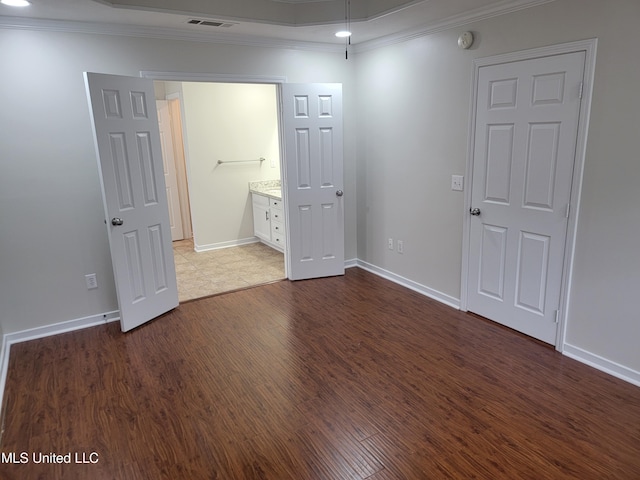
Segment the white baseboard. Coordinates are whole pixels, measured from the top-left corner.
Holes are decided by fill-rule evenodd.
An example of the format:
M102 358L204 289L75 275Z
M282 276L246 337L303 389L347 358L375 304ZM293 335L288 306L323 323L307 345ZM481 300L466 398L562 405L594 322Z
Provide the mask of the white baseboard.
M345 268L350 268L359 266L358 265L358 259L356 258L352 259L345 260L345 265L344 263Z
M120 320L119 311L113 311L100 314L67 321L3 335L2 340L2 345L0 349L0 412L3 407L3 399L8 370L11 345L22 342L87 328Z
M578 361L616 377L640 387L640 372L634 370L595 354L589 352L579 347L565 343L563 347L562 353L567 356Z
M359 259L356 259L356 266L410 289L459 310L460 308L460 299L451 296L401 276L379 267Z
M194 250L200 253L202 252L220 249L238 246L260 242L257 237L248 237L248 238L216 243L211 244L199 245L194 244Z
M0 419L5 418L2 416L3 402L3 397L5 389L5 385L7 377L9 360L9 354L10 348L7 342L6 335L3 335L1 340L0 355ZM3 425L0 425L0 437L1 439L2 431Z
M8 347L14 344L35 339L82 329L120 320L119 311L113 311L101 314L65 321L54 324L7 334L4 336Z

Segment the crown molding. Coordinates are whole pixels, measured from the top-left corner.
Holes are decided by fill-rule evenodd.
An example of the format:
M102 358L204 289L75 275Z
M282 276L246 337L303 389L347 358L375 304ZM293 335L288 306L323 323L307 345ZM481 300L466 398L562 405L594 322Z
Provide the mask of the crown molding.
M190 72L185 72L145 71L140 71L140 77L150 79L164 81L191 82L213 82L222 83L277 84L287 83L287 76L249 75L225 74Z
M188 32L180 29L163 27L126 25L107 23L70 21L7 16L0 16L0 28L58 32L153 38L205 43L223 44L270 48L279 48L337 53L344 51L344 46L330 43L310 42L227 33L216 33ZM554 0L504 0L498 3L450 17L438 23L424 25L395 34L352 45L354 54L404 42L486 19L553 2Z
M503 1L489 6L476 9L457 15L451 16L440 22L417 27L395 34L385 36L372 40L360 43L354 45L354 53L363 52L408 41L414 39L426 36L479 21L503 15L553 2L554 0L503 0Z
M0 28L67 33L75 33L165 39L194 42L225 44L257 47L276 48L330 52L341 52L345 49L343 45L315 42L308 42L275 38L226 33L222 34L212 33L188 32L174 28L126 25L105 23L55 20L7 16L0 16Z
M315 3L333 1L331 0L272 0L270 1L281 3L299 4L304 3Z

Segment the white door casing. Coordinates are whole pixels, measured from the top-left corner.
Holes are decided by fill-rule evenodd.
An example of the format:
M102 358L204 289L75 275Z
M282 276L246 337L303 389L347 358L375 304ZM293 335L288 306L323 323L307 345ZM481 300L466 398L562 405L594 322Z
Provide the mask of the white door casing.
M84 72L89 105L91 109L95 143L102 187L108 233L121 318L121 330L128 331L178 306L178 298L167 201L165 186L157 114L152 80Z
M184 239L183 226L175 161L171 117L169 108L169 104L167 100L156 100L158 115L159 132L161 142L163 165L163 169L168 202L171 233L171 237L174 241Z
M183 238L192 238L192 233L190 203L184 146L182 118L183 116L181 112L182 106L181 98L179 94L170 94L167 97L171 121L173 138L172 141L174 148L174 163L176 171L179 201L182 223Z
M567 228L577 140L585 62L584 51L480 67L478 73L470 207L480 209L480 215L471 217L467 286L467 309L551 344L555 344L557 336L557 315L560 305L566 247Z
M284 151L283 177L286 189L284 201L286 210L287 240L286 255L288 278L294 280L339 275L344 274L343 136L342 113L342 84L284 84L281 88L282 109L281 113Z

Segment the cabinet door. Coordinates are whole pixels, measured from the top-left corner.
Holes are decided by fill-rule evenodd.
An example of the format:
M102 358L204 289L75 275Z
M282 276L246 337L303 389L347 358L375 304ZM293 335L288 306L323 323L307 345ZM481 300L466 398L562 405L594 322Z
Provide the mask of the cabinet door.
M271 238L271 225L269 207L254 202L253 207L254 235L260 239L265 241L270 242Z

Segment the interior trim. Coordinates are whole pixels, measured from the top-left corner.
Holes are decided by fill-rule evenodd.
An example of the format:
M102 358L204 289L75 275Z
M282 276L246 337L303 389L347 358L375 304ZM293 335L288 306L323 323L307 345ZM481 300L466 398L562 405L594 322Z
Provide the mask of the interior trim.
M5 28L43 31L111 35L199 42L274 48L281 48L329 52L344 52L344 45L315 42L309 42L226 33L206 32L191 32L175 28L127 25L107 23L72 21L5 16L0 16L0 27ZM556 0L503 0L502 2L470 11L466 13L452 16L438 23L425 25L376 39L352 45L354 53L362 52L407 41L478 21L549 3Z
M9 348L13 344L45 337L87 328L120 320L120 313L117 309L116 311L107 312L100 314L69 320L53 324L11 333L5 334L4 340Z
M431 288L382 268L362 260L358 259L357 262L357 266L369 272L391 281L442 303L456 309L460 310L460 300L447 294Z
M174 28L115 24L74 21L67 21L18 17L0 16L0 28L55 32L107 35L163 39L218 44L224 44L271 48L279 48L327 52L340 52L344 51L344 45L324 43L299 41L267 37L233 34L228 33L224 34L207 32L190 32Z
M569 344L565 344L563 354L573 359L597 369L618 378L640 387L640 372L636 371L617 363L578 347Z
M417 27L398 33L385 36L379 38L354 45L354 51L357 53L405 42L414 39L438 33L453 28L455 28L475 22L507 14L534 7L555 1L556 0L506 0L498 3L468 11L462 14L451 16L437 23L429 24Z
M230 74L202 73L190 72L174 72L152 71L140 71L140 77L161 81L192 82L199 82L201 81L219 83L246 83L269 84L276 84L287 83L287 76L252 75Z
M256 236L250 237L234 240L210 244L198 245L194 245L194 250L199 253L203 252L216 250L245 245L261 242Z
M7 336L4 334L0 340L1 344L0 349L0 442L2 439L2 435L4 428L4 405L3 401L7 376L8 374L8 369L10 353L10 347L7 343Z

